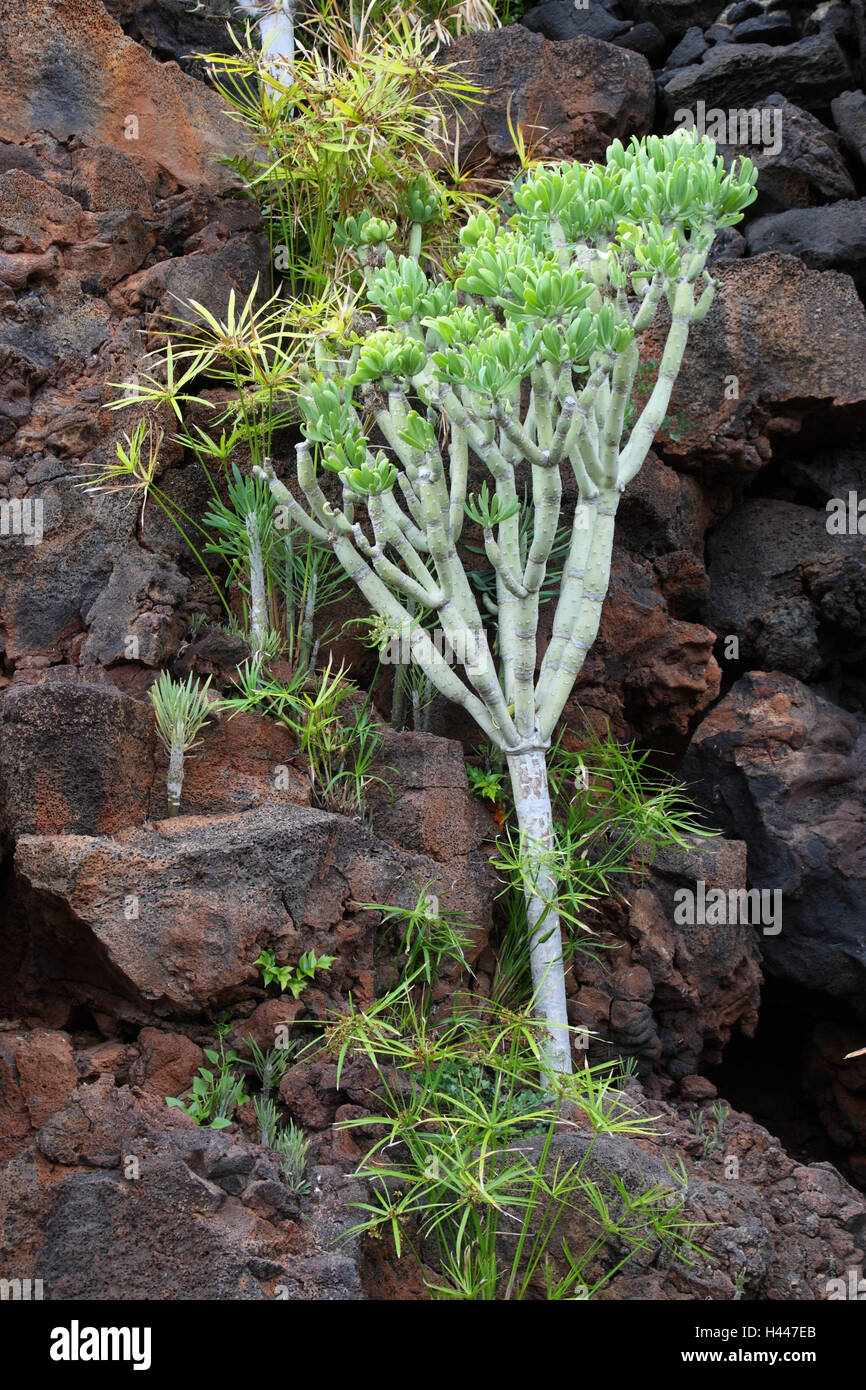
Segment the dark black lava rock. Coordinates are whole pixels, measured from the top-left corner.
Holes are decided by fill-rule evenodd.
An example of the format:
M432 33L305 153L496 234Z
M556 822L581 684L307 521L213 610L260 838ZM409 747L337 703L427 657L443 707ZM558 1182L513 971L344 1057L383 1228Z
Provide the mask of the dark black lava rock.
M650 21L658 26L668 40L680 39L692 26L703 28L714 21L724 8L724 0L620 0L620 10L636 21Z
M822 270L839 270L849 273L861 289L866 285L866 198L858 200L840 201L823 207L795 209L763 217L747 226L746 237L750 256L773 251L799 256L810 268Z
M796 36L791 16L781 10L780 12L763 14L746 20L736 25L733 31L732 41L740 43L764 43L774 45L791 43Z
M746 253L746 239L736 227L727 227L721 229L717 232L711 247L708 259L709 263L721 260L733 260L742 258Z
M803 29L804 36L826 31L845 39L853 39L855 35L855 19L852 6L842 0L826 0L806 19ZM780 0L780 4L786 1Z
M732 511L711 535L707 546L710 587L704 618L715 632L737 634L740 642L739 658L753 669L784 672L812 681L840 659L840 646L844 647L844 664L859 664L866 656L866 549L856 536L827 534L827 511L768 498L755 498Z
M803 455L786 461L786 483L789 479L801 492L805 489L811 505L824 509L828 500L836 498L847 498L851 489L858 491L859 496L866 496L866 450L842 446L816 453L811 449L804 451Z
M620 36L612 40L615 44L643 54L653 67L662 61L667 44L664 36L654 23L647 21L636 25Z
M704 100L707 107L734 108L759 106L764 98L772 92L781 92L794 104L821 115L835 96L854 85L849 64L844 52L832 35L823 33L785 46L725 44L708 51L702 62L675 71L663 88L664 101L670 115L678 109L694 109L698 100Z
M202 76L202 65L193 56L205 52L232 52L226 26L227 21L235 22L234 8L230 0L208 0L208 4L196 6L193 0L186 4L184 0L104 0L105 8L121 25L130 38L141 44L162 61L175 61L192 75Z
M838 136L815 117L789 102L778 92L763 100L758 115L732 130L729 123L727 140L717 139L718 149L729 166L736 157L749 156L759 169L758 197L747 215L753 218L828 201L856 198L855 185L840 153Z
M727 44L732 42L732 36L733 32L732 27L726 24L719 23L711 26L704 31L704 36L710 45Z
M699 62L709 46L701 29L693 25L670 53L665 67L670 68L684 67Z
M748 841L748 880L753 888L781 891L781 919L758 937L765 966L769 972L848 1001L862 1013L866 995L866 865L862 851L864 832L863 787L866 776L866 727L848 713L789 675L754 671L741 678L696 731L679 772L715 827Z
M585 8L577 8L571 0L547 0L542 4L534 7L525 14L521 22L528 29L554 41L569 40L579 36L586 36L610 42L629 28L629 21L616 18L594 0Z
M844 92L832 102L831 108L834 121L843 145L857 156L863 165L866 165L866 94L860 90Z
M735 25L764 13L764 7L756 0L740 0L728 10L726 17L728 24Z

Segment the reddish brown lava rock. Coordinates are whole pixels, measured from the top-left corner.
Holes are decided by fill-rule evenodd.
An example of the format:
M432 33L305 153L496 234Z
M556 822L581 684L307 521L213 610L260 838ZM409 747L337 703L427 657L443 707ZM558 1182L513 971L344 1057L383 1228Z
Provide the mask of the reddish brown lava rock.
M385 727L377 769L384 780L371 786L368 799L377 835L404 848L444 861L468 854L496 832L496 826L477 798L470 793L463 750L458 742L428 734L410 732L397 734Z
M138 1033L137 1044L139 1055L130 1068L130 1079L134 1084L157 1092L164 1097L181 1095L190 1085L193 1078L204 1059L202 1050L183 1034L145 1027Z
M693 785L692 794L722 831L733 834L733 827L748 827L748 874L751 887L781 894L781 931L761 936L761 950L769 971L809 990L823 990L834 999L847 998L858 1012L863 1010L866 963L864 913L866 869L863 792L866 785L866 731L861 720L792 677L774 672L752 672L741 678L696 730L683 763L683 774Z
M489 33L470 34L458 40L449 50L448 61L457 62L460 76L479 85L486 92L479 102L460 108L460 157L471 167L493 167L498 174L516 166L514 144L508 123L508 111L514 128L521 127L535 154L550 159L600 159L611 139L646 133L651 129L655 100L651 68L643 56L593 38L581 37L562 42L551 42L517 24Z
M28 1135L39 1128L57 1111L66 1107L79 1080L69 1036L63 1032L37 1029L32 1031L9 1022L0 1031L0 1153L4 1160L25 1148Z
M714 265L711 270L719 285L711 313L690 331L688 349L672 395L669 417L682 416L682 435L676 442L662 431L656 444L669 460L679 459L688 467L700 461L722 476L759 471L773 454L772 435L798 433L806 415L832 411L866 402L866 313L850 277L838 273L809 270L793 255L768 254L753 258ZM670 318L663 307L640 347L646 358L660 360Z
M13 683L0 704L0 801L6 834L13 839L22 834L108 834L166 816L167 751L157 742L151 702L120 692L97 666L86 672L52 670L44 681ZM215 814L245 810L266 802L310 804L309 778L292 763L298 749L288 730L274 720L252 713L231 717L215 714L202 732L200 746L186 758L182 808L186 814Z
M0 137L23 143L34 129L46 131L59 140L87 135L94 144L106 144L133 158L147 176L177 186L205 182L227 189L235 184L234 172L215 163L219 156L237 153L240 140L238 126L230 119L217 92L181 72L175 65L162 65L130 40L97 0L32 0L24 12L7 3L0 12L0 29L5 57L0 83ZM57 83L56 52L62 51L67 83ZM44 43L34 43L34 34L45 36Z
M183 1017L247 996L256 977L252 963L264 947L275 950L279 962L292 961L308 948L337 958L322 986L335 1002L351 990L357 1006L372 1002L377 970L390 971L387 955L377 956L378 913L358 910L363 903L415 904L419 885L429 881L444 903L459 905L482 932L489 920L495 883L485 857L476 851L439 864L425 857L391 847L348 818L309 808L274 802L241 814L205 817L181 817L111 838L75 835L20 837L16 852L17 872L26 889L34 936L41 944L43 984L50 976L67 982L74 993L86 978L93 950L107 962L117 981L116 1008L144 1022L143 1009Z
M596 710L621 738L638 727L658 745L673 735L685 735L696 715L708 708L719 693L721 673L713 654L716 633L701 625L672 618L653 565L621 550L614 555L609 591L604 606L598 635L566 708L566 722L579 733L587 718Z

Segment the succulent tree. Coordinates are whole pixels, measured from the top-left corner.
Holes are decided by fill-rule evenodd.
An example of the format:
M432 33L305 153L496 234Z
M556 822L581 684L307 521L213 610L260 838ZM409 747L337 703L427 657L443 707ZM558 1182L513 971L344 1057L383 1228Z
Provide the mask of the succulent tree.
M735 223L754 196L755 170L747 159L728 172L712 143L683 132L609 147L604 164L538 167L520 177L509 192L515 209L510 219L479 211L463 227L455 275L430 279L414 255L396 257L387 247L397 228L373 216L347 220L345 235L357 245L368 293L385 326L320 346L316 368L300 386L303 438L297 447L298 500L267 462L262 471L279 503L318 540L327 543L380 619L383 633L406 636L412 659L441 694L468 712L508 762L523 853L535 1008L547 1025L549 1063L562 1072L571 1069L546 751L597 629L609 582L615 514L622 492L639 471L665 415L691 327L710 309L715 286L704 266L717 229ZM537 662L539 596L561 520L564 470L576 499L549 645ZM480 528L496 579L495 638L485 625L457 548L467 516ZM670 322L654 385L628 433L623 425L639 362L639 336L651 325L664 299ZM531 480L532 532L524 560L519 541L519 483L524 474ZM452 649L444 656L428 631L431 613ZM413 190L415 222L430 214L421 190ZM486 472L491 481L467 495L468 482Z

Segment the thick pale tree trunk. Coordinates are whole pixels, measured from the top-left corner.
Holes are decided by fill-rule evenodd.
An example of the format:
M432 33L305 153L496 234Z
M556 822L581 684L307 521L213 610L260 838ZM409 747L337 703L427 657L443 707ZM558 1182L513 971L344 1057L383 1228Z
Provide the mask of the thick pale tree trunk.
M294 18L295 0L239 0L239 6L242 11L258 21L262 48L265 55L267 69L278 81L291 82L293 73L294 47Z
M552 813L545 755L543 749L530 749L507 757L526 868L525 894L529 932L529 947L535 1012L546 1024L549 1031L544 1053L547 1063L554 1072L572 1073L571 1051L568 1027L560 922L558 914L547 905L556 901L556 878L544 856L554 846Z
M178 816L180 811L182 788L184 777L184 753L183 746L172 742L167 779L167 798L170 817Z

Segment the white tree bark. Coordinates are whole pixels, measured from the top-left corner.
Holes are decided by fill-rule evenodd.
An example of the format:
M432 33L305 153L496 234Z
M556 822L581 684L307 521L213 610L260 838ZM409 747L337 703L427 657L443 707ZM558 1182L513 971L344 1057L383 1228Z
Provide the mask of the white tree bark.
M266 70L281 83L291 82L293 74L294 46L294 17L295 0L239 0L241 10L258 21L262 48L264 53Z
M559 916L549 905L555 903L557 888L555 875L542 856L554 846L552 815L545 752L541 747L507 756L522 846L526 856L525 898L529 931L529 951L536 1013L546 1024L548 1031L545 1060L553 1072L572 1073L565 988L565 977Z
M171 747L167 777L167 796L169 817L179 816L180 810L182 787L184 776L184 752L183 745L173 742Z

